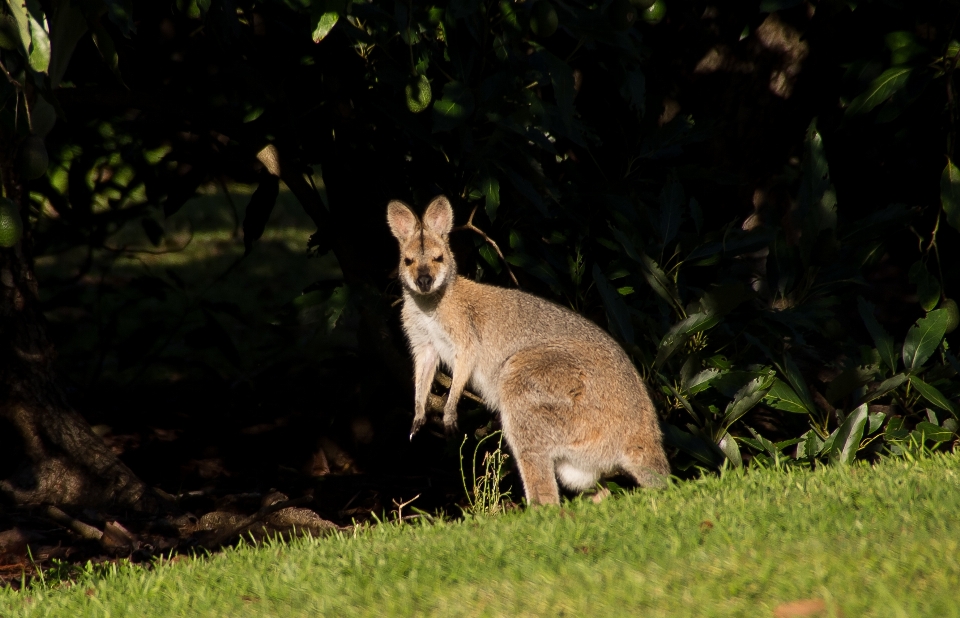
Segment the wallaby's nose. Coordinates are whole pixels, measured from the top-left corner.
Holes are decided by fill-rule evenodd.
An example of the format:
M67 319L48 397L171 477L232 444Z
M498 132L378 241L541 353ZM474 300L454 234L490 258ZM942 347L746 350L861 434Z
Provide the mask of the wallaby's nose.
M433 277L427 274L421 274L417 277L416 282L419 288L423 292L428 292L433 282Z

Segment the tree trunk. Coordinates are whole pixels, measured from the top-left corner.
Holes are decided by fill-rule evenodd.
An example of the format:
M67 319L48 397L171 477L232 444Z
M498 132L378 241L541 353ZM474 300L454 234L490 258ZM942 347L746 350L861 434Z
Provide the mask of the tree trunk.
M54 375L55 350L47 336L46 322L40 308L37 282L28 252L30 232L25 229L24 239L12 248L0 248L0 503L20 505L51 504L55 505L145 507L152 501L143 482L94 434L86 420L72 408ZM24 191L13 164L14 141L9 134L1 136L0 169L6 196L20 206L26 228L27 222L26 209L22 207Z

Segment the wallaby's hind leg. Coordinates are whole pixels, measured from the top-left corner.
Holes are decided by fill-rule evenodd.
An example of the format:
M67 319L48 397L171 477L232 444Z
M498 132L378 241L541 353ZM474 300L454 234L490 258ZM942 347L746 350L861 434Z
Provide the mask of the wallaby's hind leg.
M524 488L524 492L529 504L559 504L559 490L553 462L545 455L539 452L514 452Z
M665 488L670 472L669 465L662 453L657 450L649 449L639 446L632 446L624 453L621 465L624 471L634 478L640 487L647 488Z
M583 371L573 354L549 345L521 350L505 362L501 374L500 393L500 409L505 435L518 464L527 500L531 504L559 504L559 491L554 448L557 443L557 432L564 433L563 424L571 418L574 404L584 390Z

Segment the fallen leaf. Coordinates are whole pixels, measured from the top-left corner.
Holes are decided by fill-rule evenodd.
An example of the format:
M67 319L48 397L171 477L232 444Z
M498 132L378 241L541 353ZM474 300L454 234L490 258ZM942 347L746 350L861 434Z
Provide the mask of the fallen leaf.
M775 608L773 613L775 618L802 618L818 616L825 616L827 612L827 604L821 599L804 599L781 604Z

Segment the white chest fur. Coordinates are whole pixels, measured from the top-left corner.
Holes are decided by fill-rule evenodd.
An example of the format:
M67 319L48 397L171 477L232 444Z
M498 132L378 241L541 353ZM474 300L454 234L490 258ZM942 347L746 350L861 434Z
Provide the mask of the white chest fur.
M414 349L426 346L432 347L437 353L442 363L452 372L456 356L456 347L451 337L444 328L442 323L437 319L437 312L425 312L413 302L407 299L404 314L403 325L411 344Z

